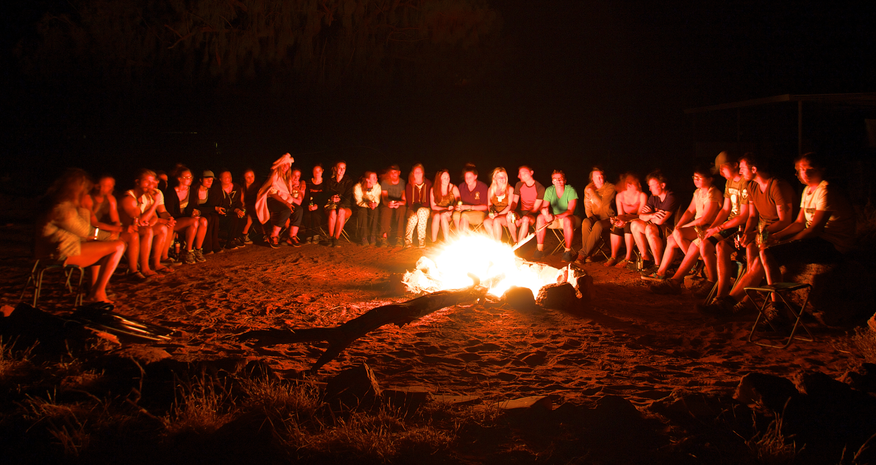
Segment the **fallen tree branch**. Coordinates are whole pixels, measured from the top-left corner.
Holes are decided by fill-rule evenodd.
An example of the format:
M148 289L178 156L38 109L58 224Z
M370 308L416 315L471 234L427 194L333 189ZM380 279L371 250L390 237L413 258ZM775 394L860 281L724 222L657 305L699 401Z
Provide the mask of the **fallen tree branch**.
M254 346L260 347L269 345L319 341L329 341L329 346L310 369L315 373L321 367L335 358L347 347L357 339L378 328L387 324L402 326L440 309L466 302L482 299L486 294L488 288L482 287L476 279L474 285L466 289L434 292L402 303L386 305L374 308L354 319L334 328L308 328L292 330L277 329L248 331L238 336L240 341L251 341Z

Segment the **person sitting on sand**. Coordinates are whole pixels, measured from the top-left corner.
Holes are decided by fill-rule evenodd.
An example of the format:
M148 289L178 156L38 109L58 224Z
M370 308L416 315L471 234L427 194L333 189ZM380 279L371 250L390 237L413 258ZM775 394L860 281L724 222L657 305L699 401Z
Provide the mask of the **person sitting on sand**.
M570 262L574 260L574 255L571 248L575 228L580 227L581 219L575 214L578 203L578 196L576 190L571 186L566 184L566 178L563 171L555 170L552 174L552 186L548 187L545 192L544 202L541 212L536 221L536 228L538 232L536 235L537 249L533 257L535 259L544 258L544 239L546 231L541 227L547 224L549 228L564 229L564 248L563 261Z
M138 262L139 258L139 246L140 238L135 224L123 226L119 217L117 201L113 194L116 179L109 175L103 175L99 179L91 194L92 204L91 224L101 231L100 240L113 239L119 238L126 243L126 256L128 264L127 276L143 281L147 279L139 270Z
M256 205L259 221L266 225L270 222L269 239L269 245L273 248L278 248L280 244L280 232L292 215L298 209L297 222L300 226L301 212L300 206L305 188L301 190L300 175L300 170L291 170L291 166L294 161L290 154L286 153L273 163L271 175L266 181L260 190L257 198ZM290 245L297 245L297 226L295 240L289 239ZM293 184L293 171L297 173L297 178Z
M138 172L134 188L125 192L120 201L120 219L126 228L136 225L140 239L140 251L139 270L146 277L155 276L157 272L170 272L171 270L160 263L162 248L166 246L166 239L171 232L166 223L159 222L159 218L155 213L157 204L151 194L152 187L155 182L155 173L147 169L142 169Z
M354 200L357 210L356 219L356 228L359 242L362 246L375 245L376 243L378 217L379 213L378 209L381 199L381 187L378 181L377 174L371 171L366 171L358 183L354 185L353 192Z
M744 288L760 284L764 276L764 271L760 258L760 245L765 242L763 238L783 230L793 222L792 209L794 191L788 183L772 175L769 171L768 161L750 152L740 157L739 170L745 180L749 182L749 211L740 241L746 252L747 268L746 273L737 280L729 294L725 297L716 298L713 303L702 308L703 312L725 314L742 311L745 305L740 303L745 297Z
M536 219L540 212L543 205L545 188L542 184L533 178L534 171L529 167L524 165L518 168L518 181L514 188L514 194L512 200L512 210L517 212L514 225L517 230L517 237L512 237L512 241L516 244L525 239L528 234L531 227L535 225Z
M610 219L611 226L610 233L611 256L603 265L623 267L632 261L633 247L633 226L647 202L647 196L642 191L639 179L633 174L628 172L621 175L617 186L618 190L615 197L615 201L617 216ZM618 256L622 242L625 244L626 254L624 260L618 261Z
M615 184L605 181L605 174L603 169L599 167L592 167L589 177L591 182L584 188L584 200L585 218L582 222L581 230L582 242L582 247L579 251L577 260L587 263L592 261L591 257L598 242L604 231L611 227L611 218L616 216L615 205Z
M652 292L672 294L680 293L684 278L696 263L700 256L700 248L705 241L705 230L713 221L720 209L721 193L717 188L712 185L713 177L710 169L702 165L694 169L693 181L696 188L689 206L682 214L678 221L678 225L668 239L661 263L657 271L649 277L663 281L651 287ZM707 280L699 288L694 290L694 294L700 296L710 291L717 280L714 260L706 263L706 274ZM685 254L682 263L672 277L664 280L668 269L673 260L676 247Z
M352 194L353 182L351 178L346 175L347 164L343 161L339 161L333 166L332 175L328 182L328 189L329 201L325 207L327 211L330 243L331 247L340 247L339 240L343 231L347 219L349 219L352 213Z
M426 229L428 224L428 220L431 212L430 193L432 186L432 182L425 178L424 168L422 164L417 163L412 167L405 190L405 197L407 214L407 218L405 230L405 247L409 248L413 246L413 231L417 229L418 245L419 248L425 248Z
M483 223L489 209L488 202L488 186L484 183L478 180L478 171L474 164L466 164L463 171L463 177L464 181L458 188L459 196L459 200L452 216L457 233L467 230L469 226L477 226Z
M315 164L312 170L312 176L309 182L307 182L307 188L302 205L305 205L303 216L305 231L305 243L319 244L320 240L322 224L325 222L325 214L324 207L328 200L327 187L326 182L323 177L324 170L321 164Z
M666 188L666 179L659 170L655 170L646 176L646 181L651 194L640 211L636 219L632 221L631 229L645 265L644 269L650 268L649 263L656 265L662 263L662 257L664 242L672 224L671 220L677 206L674 194ZM627 262L631 259L628 252Z
M385 177L381 179L380 183L382 190L382 200L379 206L380 236L379 245L384 246L388 246L395 244L398 246L403 246L403 239L402 237L405 225L406 208L405 189L405 182L400 177L400 168L396 165L392 165L386 173ZM394 225L397 237L394 241L390 241L389 234Z
M165 205L168 212L175 220L174 231L185 236L185 254L183 258L183 263L191 265L200 262L206 261L202 248L207 230L207 220L201 215L201 210L197 208L197 188L193 187L193 176L191 171L183 165L179 165L174 169L173 176L177 185L168 190L169 195L165 198Z
M716 269L717 279L717 290L714 299L727 296L730 289L730 280L736 268L731 258L733 252L742 252L736 246L735 238L748 217L749 200L748 183L741 175L736 155L723 151L716 157L714 169L726 179L723 204L715 219L704 234L707 239L701 243L700 254L707 268L711 266Z
M233 182L231 172L226 170L219 173L220 185L218 191L220 196L219 205L219 226L220 232L224 232L226 238L225 249L229 250L233 250L243 246L242 238L242 221L246 214L243 204L242 198L243 196L242 187Z
M255 206L261 184L257 183L255 174L252 169L247 169L243 174L244 182L242 186L244 211L246 212L245 220L242 231L242 242L247 245L253 243L253 236L257 234L263 237L264 233L259 222Z
M437 244L439 228L443 231L444 239L446 242L449 237L449 226L452 216L460 197L457 187L450 183L451 177L448 169L442 169L437 172L435 178L430 194L430 201L432 212L432 245Z
M106 293L106 288L125 251L125 242L121 240L91 240L95 235L90 222L91 212L81 206L83 197L87 196L92 186L85 171L78 169L70 169L63 174L49 189L42 201L41 213L38 217L35 229L36 233L34 253L37 259L56 262L65 265L91 267L92 284L85 299L88 302L111 302Z
M818 263L822 264L839 263L853 247L856 228L856 220L855 213L847 199L824 178L825 164L821 156L814 152L801 155L795 162L795 168L799 181L805 186L801 198L800 211L795 221L783 229L768 235L761 244L760 257L767 281L770 285L781 282L781 265ZM765 312L767 318L774 323L783 319L784 315L776 306L776 302L770 302Z
M516 242L516 219L513 212L514 208L513 200L514 196L514 190L508 183L508 175L506 170L501 167L496 167L491 174L491 184L488 189L489 209L488 216L484 221L484 227L488 235L498 242L502 240L503 227L508 227L512 242Z

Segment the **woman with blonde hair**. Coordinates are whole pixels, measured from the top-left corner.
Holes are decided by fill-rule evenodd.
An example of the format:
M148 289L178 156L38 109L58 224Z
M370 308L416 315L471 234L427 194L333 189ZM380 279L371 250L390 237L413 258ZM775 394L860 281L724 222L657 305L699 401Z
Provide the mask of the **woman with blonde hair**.
M64 265L74 265L91 268L92 276L92 285L86 297L86 302L111 302L106 295L106 287L125 251L125 243L121 240L111 240L101 241L95 240L98 232L90 224L91 212L81 202L93 187L86 172L80 169L71 169L62 175L52 186L43 200L43 212L38 218L36 226L35 255L38 260L53 260Z
M496 167L491 174L491 184L488 189L489 209L488 217L484 221L484 226L488 234L497 241L501 242L502 237L503 227L508 226L511 239L516 242L516 223L514 218L512 201L514 194L514 189L508 183L508 175L506 170L501 167Z
M429 194L432 213L432 242L434 246L438 241L438 237L439 227L443 232L445 242L449 237L449 227L452 215L460 196L458 188L452 184L450 174L447 169L442 169L437 172Z
M299 226L302 212L300 205L304 192L303 186L300 180L300 171L290 169L294 159L290 154L286 153L273 163L271 174L259 191L256 203L256 209L259 221L263 224L271 223L268 242L271 248L278 248L280 243L279 234L282 228L297 210L297 222ZM289 245L298 245L297 236L293 239L290 235ZM294 176L297 171L297 180Z

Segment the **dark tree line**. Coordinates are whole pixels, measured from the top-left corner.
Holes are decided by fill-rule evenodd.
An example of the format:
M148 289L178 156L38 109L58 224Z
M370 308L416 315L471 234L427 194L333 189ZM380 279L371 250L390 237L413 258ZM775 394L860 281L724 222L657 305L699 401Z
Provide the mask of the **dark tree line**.
M122 86L171 87L255 84L280 92L437 80L461 84L484 73L494 63L501 19L484 0L79 0L71 0L66 11L45 14L36 25L36 35L18 44L17 53L22 72L34 78L55 81L79 80L115 87Z

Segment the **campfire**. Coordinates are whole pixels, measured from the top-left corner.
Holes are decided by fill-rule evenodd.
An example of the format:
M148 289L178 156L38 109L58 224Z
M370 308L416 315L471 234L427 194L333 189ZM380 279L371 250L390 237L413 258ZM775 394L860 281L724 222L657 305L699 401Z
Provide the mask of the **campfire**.
M470 275L477 277L482 285L488 286L490 294L500 297L512 286L529 288L536 296L544 285L567 281L575 287L577 279L566 269L559 269L539 263L528 262L516 256L512 247L479 234L468 234L442 247L434 258L422 257L417 262L416 269L405 274L403 281L409 291L413 293L429 293L438 291L464 288L472 285L473 280Z

